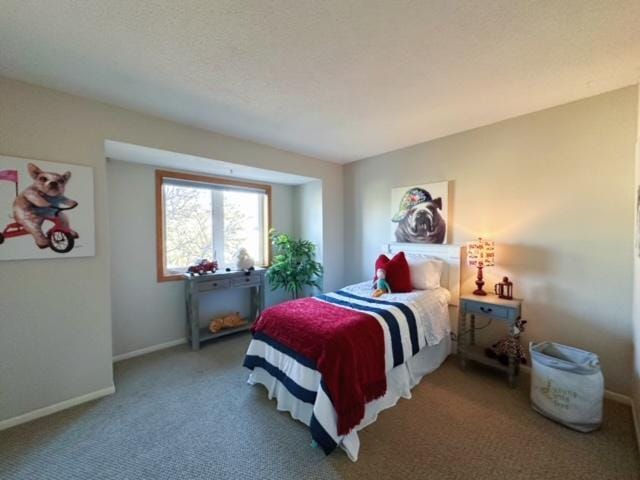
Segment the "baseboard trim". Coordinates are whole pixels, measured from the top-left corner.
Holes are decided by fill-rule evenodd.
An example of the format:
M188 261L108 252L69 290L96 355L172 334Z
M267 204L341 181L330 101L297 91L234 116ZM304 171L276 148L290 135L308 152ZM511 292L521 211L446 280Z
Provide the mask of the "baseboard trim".
M15 417L0 421L0 431L25 423L29 422L42 417L94 400L116 393L115 386L112 386L83 395L58 403L29 412Z
M627 405L633 408L633 404L632 400L629 396L610 391L611 390L605 390L604 396L605 398L622 404Z
M125 360L157 351L183 344L187 342L187 338L183 338L147 347L122 354L113 357L113 363Z

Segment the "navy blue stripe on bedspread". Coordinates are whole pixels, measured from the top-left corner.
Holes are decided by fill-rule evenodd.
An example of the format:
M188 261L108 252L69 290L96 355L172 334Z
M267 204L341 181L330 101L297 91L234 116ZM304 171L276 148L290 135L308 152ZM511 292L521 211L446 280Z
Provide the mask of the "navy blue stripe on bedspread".
M261 368L275 378L295 397L301 401L312 405L315 403L317 394L313 391L304 388L299 385L281 370L263 358L255 355L246 355L243 364L243 366L251 370L257 367Z
M259 332L252 335L255 340L263 341L273 348L290 357L296 360L300 364L310 369L317 370L315 363L310 359L300 354L291 348L281 343L270 337L262 332Z
M377 298L369 298L356 295L343 290L340 290L335 293L343 296L364 301L365 300L371 303L385 305L393 306L402 311L406 318L409 330L412 347L412 356L418 353L420 349L418 334L417 321L414 312L410 307L403 303L384 300Z
M354 310L375 313L382 317L389 329L391 340L393 361L394 361L393 367L403 364L405 362L400 329L398 321L393 314L387 310L370 306L358 304L347 300L342 300L326 295L320 295L316 298L329 303L346 307Z

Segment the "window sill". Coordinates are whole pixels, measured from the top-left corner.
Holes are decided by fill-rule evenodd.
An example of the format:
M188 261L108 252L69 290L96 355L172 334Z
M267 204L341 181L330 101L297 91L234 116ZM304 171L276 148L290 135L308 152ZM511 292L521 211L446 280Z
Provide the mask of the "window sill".
M183 274L163 274L165 273L158 275L157 281L160 282L166 282L183 280L184 279Z
M162 273L157 276L157 282L160 283L184 280L184 274ZM232 273L238 270L232 270L231 272L227 272L223 269L219 269L216 273ZM258 266L258 268L268 269L272 265L261 265L263 266Z

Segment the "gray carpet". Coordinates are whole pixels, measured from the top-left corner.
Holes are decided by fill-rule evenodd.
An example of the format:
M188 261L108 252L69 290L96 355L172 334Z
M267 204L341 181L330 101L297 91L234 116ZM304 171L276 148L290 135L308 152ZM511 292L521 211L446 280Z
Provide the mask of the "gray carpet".
M525 376L518 389L509 390L501 377L475 366L462 373L452 359L415 388L413 400L401 400L395 408L383 412L376 423L361 432L360 461L352 464L341 450L327 457L320 451L311 447L307 428L276 409L273 401L267 400L264 388L246 385L247 372L240 365L249 337L245 334L223 339L195 353L182 346L119 363L115 368L117 394L0 433L0 478L4 480L147 479L309 479L402 478L447 479L639 479L640 463L629 408L606 401L604 427L593 434L579 434L549 421L529 409Z

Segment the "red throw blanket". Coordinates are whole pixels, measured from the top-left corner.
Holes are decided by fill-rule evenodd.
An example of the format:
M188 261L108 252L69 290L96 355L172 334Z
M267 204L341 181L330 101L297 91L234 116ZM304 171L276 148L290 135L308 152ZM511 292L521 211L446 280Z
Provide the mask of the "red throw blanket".
M310 298L305 298L276 305L265 310L252 329L252 333L262 333L313 361L321 374L331 400L338 415L338 435L345 435L363 419L366 403L382 396L386 391L385 352L383 330L376 319L367 314L350 310Z

